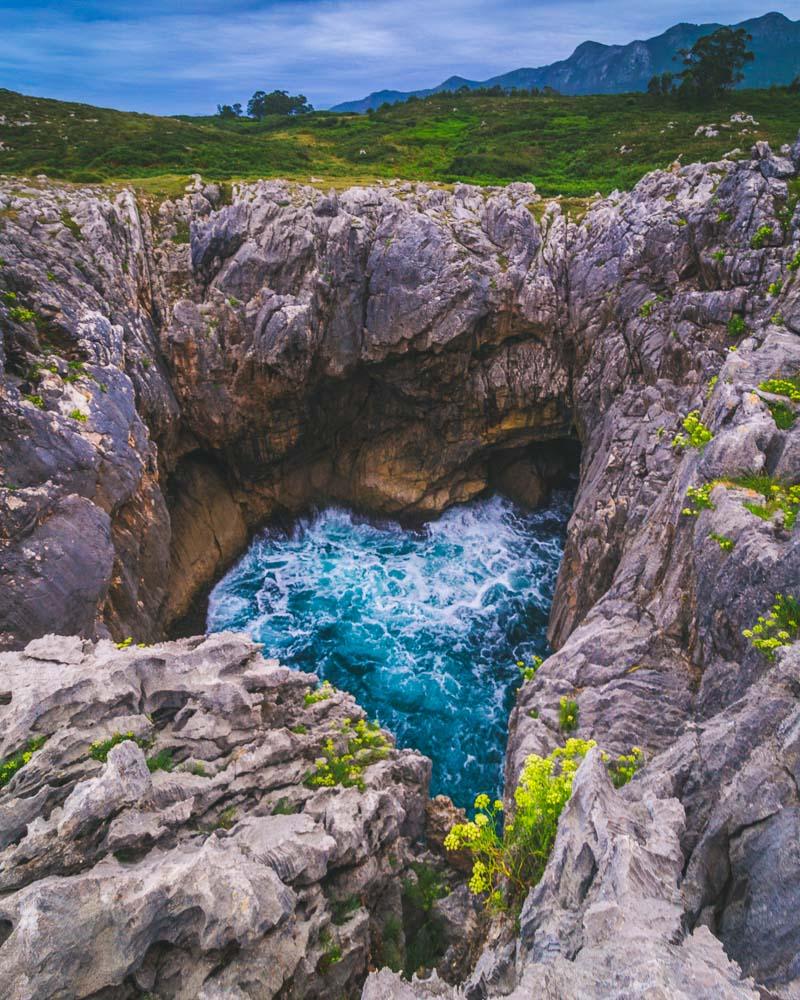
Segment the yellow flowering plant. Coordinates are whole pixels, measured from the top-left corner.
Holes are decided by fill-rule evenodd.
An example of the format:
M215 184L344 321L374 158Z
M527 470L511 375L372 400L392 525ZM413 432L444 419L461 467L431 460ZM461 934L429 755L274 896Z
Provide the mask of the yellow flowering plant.
M454 826L444 841L446 850L467 850L473 855L473 868L469 888L475 894L485 894L492 909L505 909L520 903L529 889L539 881L547 864L556 835L559 816L571 794L573 778L584 756L597 743L573 738L546 757L531 755L526 759L514 797L515 801L514 815L503 823L503 804L498 800L491 802L488 795L482 794L475 799L475 814L473 820Z

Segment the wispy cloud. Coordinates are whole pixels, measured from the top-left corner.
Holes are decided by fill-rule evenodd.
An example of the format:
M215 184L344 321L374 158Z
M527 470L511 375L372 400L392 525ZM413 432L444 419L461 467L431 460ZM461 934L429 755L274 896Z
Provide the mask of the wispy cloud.
M434 85L455 72L478 80L521 66L537 66L568 56L578 43L588 39L609 43L648 37L681 20L731 22L764 13L747 2L710 0L701 10L696 3L575 0L542 2L462 0L232 0L222 10L217 0L202 0L189 4L157 2L54 2L3 0L0 27L0 85L30 93L159 113L211 111L216 103L245 100L254 89L278 87L305 94L320 107L385 87L405 90ZM800 2L781 7L786 16L800 17Z

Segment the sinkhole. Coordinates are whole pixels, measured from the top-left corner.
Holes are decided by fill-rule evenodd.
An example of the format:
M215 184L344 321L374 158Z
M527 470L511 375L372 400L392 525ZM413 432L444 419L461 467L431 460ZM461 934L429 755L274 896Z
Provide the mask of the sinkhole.
M517 663L547 653L546 628L570 510L571 492L556 491L547 506L529 512L498 495L449 510L437 520L413 530L394 522L369 520L339 508L327 508L296 522L290 529L268 528L255 538L244 556L211 591L208 610L208 632L229 629L247 632L286 665L313 672L353 695L369 715L395 734L399 746L417 748L433 760L431 794L448 793L458 805L469 806L478 791L500 794L508 718L521 678Z

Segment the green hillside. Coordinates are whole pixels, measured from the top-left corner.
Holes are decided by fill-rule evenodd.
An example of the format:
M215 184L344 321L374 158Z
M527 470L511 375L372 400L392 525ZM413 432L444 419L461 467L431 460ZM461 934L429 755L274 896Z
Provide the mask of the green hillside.
M0 89L0 174L46 175L76 182L137 181L152 187L160 177L198 172L211 179L282 177L342 184L384 178L489 184L530 180L546 195L586 196L632 186L646 171L668 165L681 154L684 161L716 159L737 146L746 152L756 139L768 139L774 148L794 140L800 127L800 96L776 89L737 92L718 105L701 110L690 110L640 94L585 96L446 94L382 109L368 116L319 111L296 119L278 118L262 121L158 117L28 97ZM735 111L752 114L760 125L740 135L741 125L722 130L717 138L695 137L697 126L728 121Z

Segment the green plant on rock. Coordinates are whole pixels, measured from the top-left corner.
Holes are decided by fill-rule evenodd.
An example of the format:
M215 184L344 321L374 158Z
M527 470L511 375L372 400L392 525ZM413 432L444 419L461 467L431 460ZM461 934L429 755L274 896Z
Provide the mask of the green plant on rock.
M523 661L517 661L516 665L524 682L533 680L543 661L542 656L534 655L528 665Z
M800 251L799 249L793 258L789 263L787 268L794 273L800 269Z
M453 826L443 844L448 851L468 850L474 859L469 888L473 894L487 896L490 907L499 910L518 905L531 887L539 881L547 864L556 836L559 817L571 794L574 776L582 760L596 742L572 738L545 758L533 754L526 759L514 797L516 806L514 816L503 824L503 804L498 800L491 802L488 795L482 794L475 799L475 815L471 821Z
M688 487L686 497L690 502L691 506L683 507L682 514L688 516L698 516L703 509L712 510L716 508L710 498L711 492L716 484L715 482L710 482L697 487Z
M800 375L788 377L775 377L764 381L759 384L759 389L770 394L775 395L784 396L795 402L800 402Z
M725 251L721 249L712 252L712 258L717 262L723 261L726 255Z
M709 536L712 540L716 541L722 551L727 552L732 551L735 545L735 541L729 537L712 531Z
M9 317L13 322L24 323L34 322L38 315L32 310L28 308L20 306L14 306L8 310Z
M761 474L750 474L733 480L734 485L739 486L759 494L764 498L764 503L744 502L744 508L764 520L770 520L775 513L780 510L784 512L784 526L789 530L793 529L800 511L800 484L787 484L772 476Z
M103 763L107 762L108 754L112 748L126 741L132 741L138 746L143 749L148 749L151 745L152 741L135 735L132 731L124 733L116 733L106 740L92 742L89 748L89 756L94 759Z
M0 788L5 787L19 770L23 768L31 759L34 753L41 749L47 741L47 736L39 736L31 739L19 750L5 759L0 765Z
M335 693L335 689L329 681L325 680L316 691L308 691L304 696L304 704L307 707L328 699Z
M730 211L722 211L718 214L717 219L717 223L726 223L730 221L732 217Z
M767 406L773 418L775 424L778 429L785 430L789 430L794 424L797 416L794 410L785 403L777 401L768 401Z
M335 925L340 926L347 922L354 913L361 908L362 904L359 895L354 894L344 899L332 901L330 903L332 915L332 920Z
M753 249L759 249L763 248L767 241L773 237L773 227L769 225L762 225L757 230L751 239L750 246Z
M709 381L706 388L705 399L709 400L717 384L719 379L719 375L714 375Z
M644 765L645 760L643 751L639 747L633 746L629 754L622 754L614 760L607 761L607 765L612 782L615 788L620 788L627 784Z
M672 447L678 449L684 449L688 447L701 451L713 437L712 431L701 422L699 410L692 410L682 421L682 426L685 433L677 433L672 441Z
M64 209L61 213L60 217L63 224L71 233L75 239L80 241L83 240L83 234L80 226L71 215L68 210Z
M84 413L79 409L75 408L68 414L69 418L74 420L80 423L86 423L88 420L88 415Z
M341 961L342 957L342 950L340 945L334 941L328 932L324 932L319 939L323 947L323 953L317 965L317 971L323 975L335 964Z
M572 732L578 727L579 710L577 701L562 695L559 705L559 727L564 732Z
M146 759L146 763L148 768L151 773L161 770L161 771L170 772L175 768L171 750L165 749L160 751L156 754Z
M788 595L776 594L775 601L767 615L760 616L755 624L750 628L743 630L743 636L749 639L754 648L758 649L767 659L774 660L776 649L796 641L800 630L800 603L795 597Z
M321 757L317 758L315 770L307 775L304 783L310 788L332 787L340 785L365 791L364 772L367 767L387 757L391 746L376 721L369 723L360 719L354 726L349 718L343 723L339 743L344 745L341 753L331 736L323 744Z
M768 286L768 293L770 297L777 297L781 292L783 288L783 283L782 279L777 279Z
M44 408L44 398L39 394L23 394L22 398L26 401L31 403L35 407L40 410Z
M232 805L220 812L219 816L215 825L215 829L230 830L236 824L237 811L236 807Z
M730 317L727 326L727 331L729 336L736 337L744 335L747 331L747 326L743 317L739 314L735 314Z

